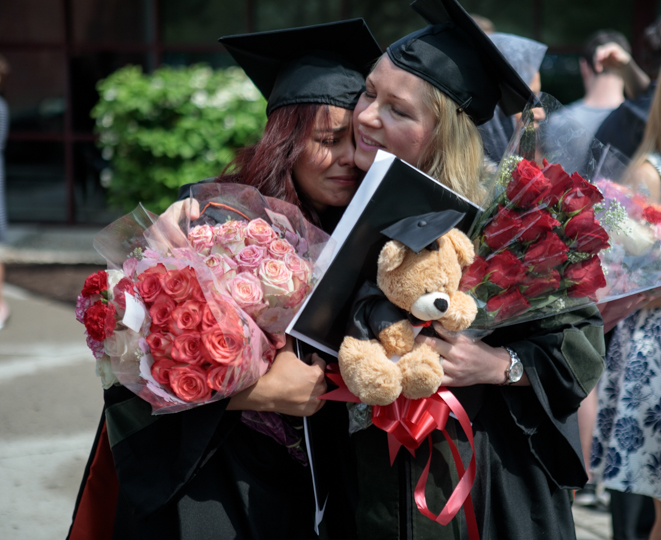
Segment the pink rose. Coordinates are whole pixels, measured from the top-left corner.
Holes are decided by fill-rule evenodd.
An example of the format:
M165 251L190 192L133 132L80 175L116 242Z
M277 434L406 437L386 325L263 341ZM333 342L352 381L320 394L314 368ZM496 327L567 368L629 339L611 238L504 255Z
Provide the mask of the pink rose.
M258 245L249 245L244 248L236 255L234 260L237 263L239 272L245 272L256 271L262 261L267 254L267 250L265 247Z
M268 246L277 236L275 232L269 224L261 218L258 218L251 221L248 224L246 228L246 244L258 244L264 246Z
M203 358L201 346L201 337L199 332L195 331L188 331L174 338L171 354L173 359L182 362L192 364L198 364L202 362Z
M258 273L263 285L265 295L284 295L292 293L294 289L292 271L288 269L284 261L273 259L264 259L260 265Z
M204 303L192 300L188 300L174 309L172 312L172 318L179 329L186 331L189 330L196 330L200 324L202 319Z
M244 222L232 220L215 227L215 245L214 252L219 248L221 254L224 253L233 256L246 245L246 225Z
M311 268L309 263L304 259L294 253L287 253L283 259L287 267L292 273L295 278L303 282L308 283L311 275Z
M207 385L206 378L206 372L201 368L195 365L182 366L181 365L170 368L169 373L169 380L173 393L179 398L187 402L203 402L208 400L211 396L212 389Z
M176 269L170 270L163 276L162 283L163 291L169 295L177 302L182 302L189 298L194 291L194 283L197 281L193 271L190 267L186 267L180 270Z
M212 227L208 225L200 225L192 228L188 234L188 239L194 250L203 255L208 255L214 244L214 231Z
M283 259L286 254L295 252L294 248L287 240L279 239L279 238L274 240L270 243L268 247L268 251L270 256L276 259Z
M211 254L205 259L205 263L217 278L223 277L226 279L232 279L236 274L237 264L229 256L218 254Z
M235 277L228 285L228 289L232 297L242 309L252 311L264 306L263 299L263 290L259 279L249 272L242 272Z

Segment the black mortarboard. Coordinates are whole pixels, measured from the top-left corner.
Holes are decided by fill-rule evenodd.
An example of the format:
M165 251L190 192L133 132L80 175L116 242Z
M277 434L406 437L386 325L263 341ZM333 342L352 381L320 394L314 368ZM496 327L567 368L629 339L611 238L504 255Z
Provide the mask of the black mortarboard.
M498 103L507 115L522 111L534 94L494 44L456 0L416 0L410 5L431 24L427 27L408 35L391 45L387 50L388 56L395 65L424 79L447 95L459 105L458 112L465 111L478 126L492 117Z
M363 19L353 19L345 21L280 30L221 37L219 40L251 79L268 101L267 115L277 108L290 104L311 103L329 104L349 109L354 108L364 87L364 77L382 52Z
M438 212L433 212L405 218L382 230L381 233L390 239L399 241L416 253L433 244L436 240L458 224L464 218L465 214L454 210L446 210Z

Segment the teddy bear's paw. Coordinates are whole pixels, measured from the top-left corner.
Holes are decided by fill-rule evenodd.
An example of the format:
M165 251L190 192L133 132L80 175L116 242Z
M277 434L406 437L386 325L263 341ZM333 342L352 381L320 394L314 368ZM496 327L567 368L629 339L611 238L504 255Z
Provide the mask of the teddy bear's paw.
M415 335L411 323L405 319L396 322L382 330L378 335L379 341L383 346L388 357L397 355L400 356L412 350L414 346Z
M477 313L477 307L473 298L462 292L457 292L451 297L450 308L444 317L439 320L443 327L451 331L460 331L468 328L473 322Z
M389 360L382 345L375 340L368 341L345 337L339 351L338 360L341 373L348 389L364 403L371 405L387 405L395 401L402 391L401 380L401 373L396 364Z
M439 355L427 345L423 344L419 344L412 352L406 354L399 360L398 365L402 374L402 392L407 398L414 399L419 399L431 396L438 388L442 381L444 374Z

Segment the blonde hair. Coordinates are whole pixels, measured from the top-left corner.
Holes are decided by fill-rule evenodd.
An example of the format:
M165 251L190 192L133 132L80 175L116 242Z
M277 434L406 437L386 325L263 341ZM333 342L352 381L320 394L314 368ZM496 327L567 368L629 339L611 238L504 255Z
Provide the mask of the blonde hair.
M655 152L661 152L661 92L658 85L651 105L647 122L642 140L631 160L623 176L626 183L633 185L637 185L636 175L636 171L646 160L648 154ZM659 83L661 83L661 74L659 77Z
M428 82L424 81L426 89L424 99L435 115L435 128L427 147L416 167L475 203L480 204L487 193L481 181L484 174L484 157L482 139L476 126L467 114L457 111L458 106L454 101Z

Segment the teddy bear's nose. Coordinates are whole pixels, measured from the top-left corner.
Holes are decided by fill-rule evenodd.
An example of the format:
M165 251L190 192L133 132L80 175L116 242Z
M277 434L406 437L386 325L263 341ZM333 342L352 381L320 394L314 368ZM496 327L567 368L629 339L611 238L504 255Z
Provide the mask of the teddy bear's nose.
M434 306L441 312L446 312L448 308L448 301L442 298L439 298L434 301Z

